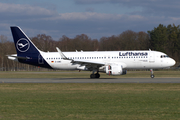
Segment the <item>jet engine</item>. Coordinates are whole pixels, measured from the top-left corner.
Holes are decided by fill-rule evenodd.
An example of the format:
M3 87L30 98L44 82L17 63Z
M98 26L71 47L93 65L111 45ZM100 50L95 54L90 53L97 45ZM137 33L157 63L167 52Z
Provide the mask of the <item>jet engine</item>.
M109 65L107 66L106 67L106 74L109 75L125 75L126 74L126 70L124 70L123 71L122 66L118 65Z

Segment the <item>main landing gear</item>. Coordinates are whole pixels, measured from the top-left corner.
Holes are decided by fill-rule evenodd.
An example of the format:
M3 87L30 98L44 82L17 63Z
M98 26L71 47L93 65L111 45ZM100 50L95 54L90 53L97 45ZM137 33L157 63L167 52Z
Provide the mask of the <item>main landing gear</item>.
M94 75L94 71L90 76L91 79L98 78L100 77L100 74L98 72L95 74Z
M151 74L150 77L153 78L155 77L153 73L153 69L150 69Z

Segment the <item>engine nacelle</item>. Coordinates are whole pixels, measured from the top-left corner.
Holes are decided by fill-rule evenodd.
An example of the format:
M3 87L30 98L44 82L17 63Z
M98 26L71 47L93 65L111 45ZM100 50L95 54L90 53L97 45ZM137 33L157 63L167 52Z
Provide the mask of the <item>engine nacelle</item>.
M106 67L106 74L109 75L125 75L126 74L126 70L124 70L123 71L122 66L116 65L118 66L114 65L109 65L107 66Z

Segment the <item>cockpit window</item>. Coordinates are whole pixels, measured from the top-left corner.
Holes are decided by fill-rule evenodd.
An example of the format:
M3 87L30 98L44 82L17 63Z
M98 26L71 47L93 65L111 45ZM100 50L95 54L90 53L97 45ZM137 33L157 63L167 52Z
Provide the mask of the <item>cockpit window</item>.
M168 58L170 57L166 55L162 55L159 57L164 58Z

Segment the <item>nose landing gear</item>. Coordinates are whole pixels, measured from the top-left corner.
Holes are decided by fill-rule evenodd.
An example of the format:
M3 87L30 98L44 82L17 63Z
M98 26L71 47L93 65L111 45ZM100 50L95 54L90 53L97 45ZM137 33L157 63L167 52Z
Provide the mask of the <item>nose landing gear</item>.
M155 77L153 73L153 69L150 69L151 74L150 77L153 78Z

